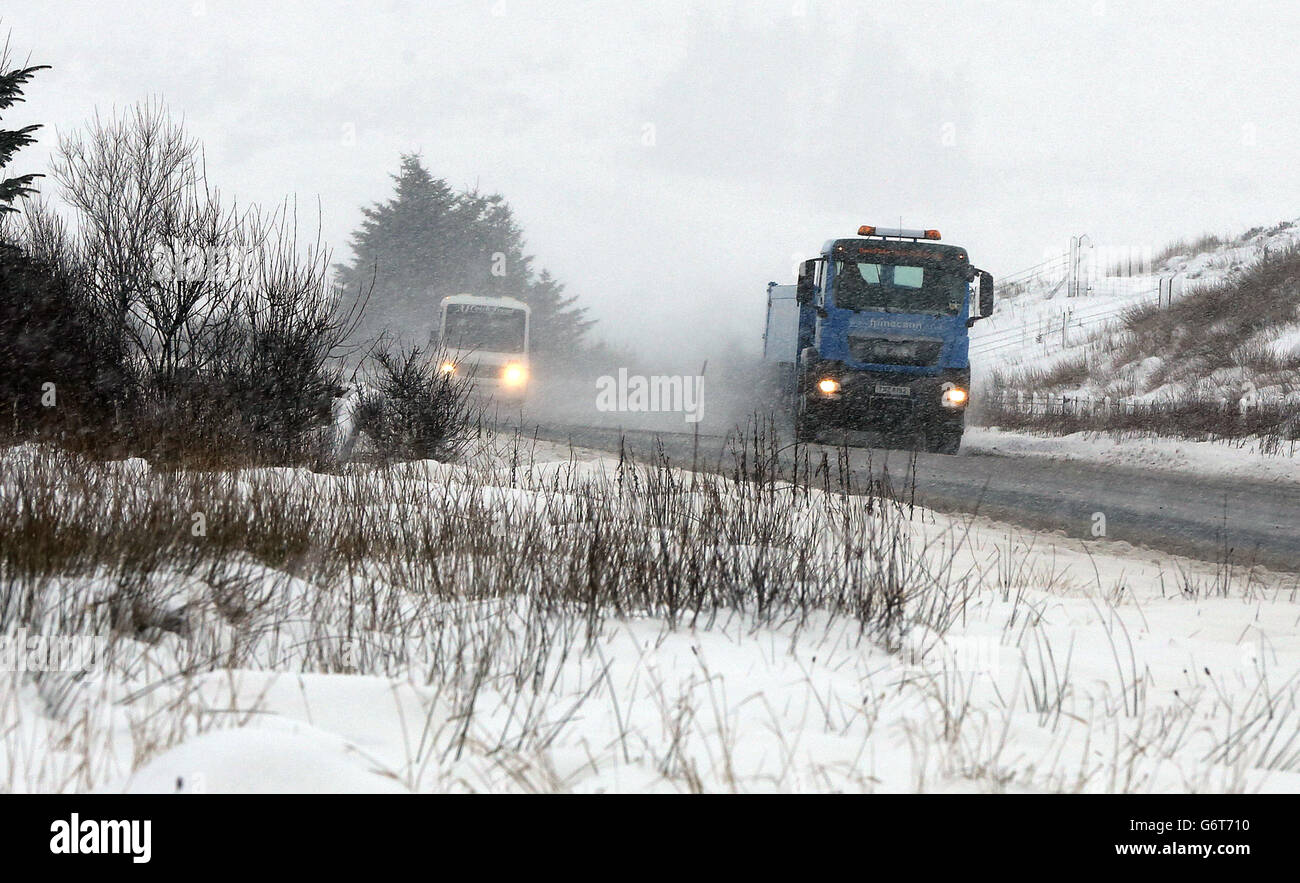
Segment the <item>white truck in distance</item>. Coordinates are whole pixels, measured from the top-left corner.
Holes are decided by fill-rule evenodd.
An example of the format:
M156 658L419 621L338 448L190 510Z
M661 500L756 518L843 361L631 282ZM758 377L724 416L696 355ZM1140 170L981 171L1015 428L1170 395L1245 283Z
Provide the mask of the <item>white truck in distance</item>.
M444 350L444 360L439 367L443 372L468 379L478 394L508 400L521 400L525 395L529 379L529 358L530 308L521 301L506 297L489 297L463 293L445 297L440 301L439 340Z

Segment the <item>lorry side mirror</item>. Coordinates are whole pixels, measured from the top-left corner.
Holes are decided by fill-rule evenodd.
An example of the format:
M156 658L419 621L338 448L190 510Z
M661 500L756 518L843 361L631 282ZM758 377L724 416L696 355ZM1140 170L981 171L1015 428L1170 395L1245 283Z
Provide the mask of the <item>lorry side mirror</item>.
M802 263L800 267L796 292L796 299L799 304L804 305L811 303L814 299L816 294L816 259L811 259Z
M979 304L980 318L987 318L992 315L994 306L994 280L992 274L981 270L979 274Z

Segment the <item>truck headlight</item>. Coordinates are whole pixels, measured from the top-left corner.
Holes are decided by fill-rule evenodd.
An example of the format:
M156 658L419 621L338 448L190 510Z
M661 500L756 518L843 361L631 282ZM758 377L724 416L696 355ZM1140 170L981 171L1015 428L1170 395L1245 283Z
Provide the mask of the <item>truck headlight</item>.
M502 382L507 386L521 386L527 381L528 375L527 369L521 364L517 363L509 363L504 367L501 377Z
M960 408L965 406L968 402L968 391L952 384L945 384L942 390L941 397L941 403L944 407L953 408Z
M817 387L820 392L825 395L833 395L839 393L841 389L841 384L836 380L832 378L823 378L818 382Z

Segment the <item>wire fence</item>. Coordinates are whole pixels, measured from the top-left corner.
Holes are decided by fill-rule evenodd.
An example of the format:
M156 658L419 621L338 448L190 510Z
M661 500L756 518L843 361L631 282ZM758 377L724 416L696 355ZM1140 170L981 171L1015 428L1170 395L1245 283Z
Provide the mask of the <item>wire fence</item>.
M1064 307L1060 313L1040 317L1035 321L1022 322L1005 328L997 329L972 341L970 347L971 354L997 353L1014 348L1028 349L1034 347L1046 353L1068 348L1092 337L1095 333L1121 321L1127 313L1137 307L1154 302L1161 292L1157 289L1134 294L1122 303L1111 303L1092 306L1082 302Z
M1016 350L1023 350L1038 356L1046 355L1081 344L1121 321L1130 310L1142 306L1166 307L1188 290L1185 275L1133 276L1108 267L1097 276L1095 267L1082 268L1071 250L999 279L1000 326L987 330L970 340L971 355L1007 355ZM1039 307L1045 300L1059 305L1059 311L1044 311ZM1022 305L1020 297L1034 292L1035 296Z

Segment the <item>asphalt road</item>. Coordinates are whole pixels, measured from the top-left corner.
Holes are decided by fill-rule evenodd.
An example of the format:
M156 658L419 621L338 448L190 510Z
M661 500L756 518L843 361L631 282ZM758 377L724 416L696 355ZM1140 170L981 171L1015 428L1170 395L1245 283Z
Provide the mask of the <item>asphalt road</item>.
M1203 560L1262 565L1274 570L1300 572L1300 490L1293 486L1079 463L964 454L956 456L915 454L909 452L850 447L848 464L865 480L868 468L877 476L887 468L892 486L923 506L950 513L975 513L1037 530L1060 530L1070 536L1091 538L1095 512L1104 513L1108 538ZM653 453L657 442L674 464L728 472L733 462L732 442L727 436L551 424L528 423L526 434L575 446L617 451L621 440L630 455L644 457ZM835 447L811 445L814 465L824 450L835 464ZM786 449L782 466L787 471L793 468L793 453Z

